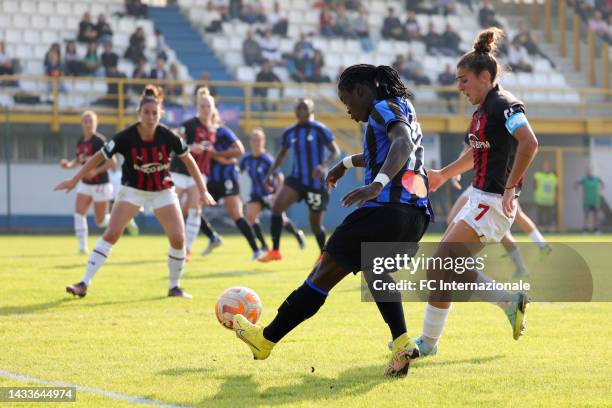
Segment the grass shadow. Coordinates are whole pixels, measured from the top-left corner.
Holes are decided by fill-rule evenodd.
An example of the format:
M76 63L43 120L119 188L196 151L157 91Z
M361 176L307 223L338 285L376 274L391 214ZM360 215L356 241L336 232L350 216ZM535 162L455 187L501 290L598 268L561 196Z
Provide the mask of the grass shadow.
M200 401L196 406L207 407L217 405L232 406L245 403L233 400L233 396L239 395L249 399L248 406L264 406L287 404L302 402L314 402L322 400L338 399L350 395L362 394L367 392L379 384L394 380L384 377L382 372L384 368L380 365L353 367L343 372L336 378L320 376L316 372L301 375L297 384L275 387L269 387L261 391L259 385L253 379L253 374L244 374L227 377L214 396Z
M110 266L121 265L139 265L158 264L163 265L163 260L135 260L131 261L108 261L105 265L106 267ZM60 270L65 270L79 268L85 268L87 264L87 260L84 260L83 263L75 264L68 264L54 265L49 269Z
M0 307L0 316L5 316L25 314L31 314L52 309L61 305L72 300L68 298L63 298L52 301L43 303L16 306Z
M506 355L500 354L498 355L489 356L481 357L477 357L469 359L456 360L446 361L441 361L433 359L427 359L426 361L418 360L414 363L414 367L427 366L439 366L441 367L453 365L468 364L480 364L501 359L506 357Z

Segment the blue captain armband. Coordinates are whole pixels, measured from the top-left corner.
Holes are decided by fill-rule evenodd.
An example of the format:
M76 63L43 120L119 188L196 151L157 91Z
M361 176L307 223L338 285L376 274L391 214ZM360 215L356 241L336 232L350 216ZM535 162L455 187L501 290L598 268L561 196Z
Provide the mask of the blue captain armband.
M505 126L509 133L513 135L518 128L528 123L527 119L525 114L521 112L517 112L510 116L505 122Z

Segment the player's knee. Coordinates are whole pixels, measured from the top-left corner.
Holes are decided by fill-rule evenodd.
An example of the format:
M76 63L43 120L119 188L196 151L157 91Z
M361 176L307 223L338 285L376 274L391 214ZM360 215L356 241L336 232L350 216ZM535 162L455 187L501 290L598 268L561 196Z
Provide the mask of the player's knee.
M103 239L107 242L114 245L119 239L121 235L121 231L109 228L105 231L103 235Z
M183 233L175 236L169 236L169 242L171 247L177 249L183 248L184 246L184 237Z

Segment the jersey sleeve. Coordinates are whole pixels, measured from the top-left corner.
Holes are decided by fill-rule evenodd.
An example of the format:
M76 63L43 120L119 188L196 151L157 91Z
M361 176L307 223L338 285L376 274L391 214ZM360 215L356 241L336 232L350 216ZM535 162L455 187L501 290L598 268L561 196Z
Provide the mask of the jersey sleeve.
M319 133L321 138L322 136L325 145L327 145L333 141L334 141L334 137L332 132L326 127L324 126L320 126L320 130Z
M186 141L174 132L168 129L167 132L170 143L171 149L175 154L176 156L181 157L185 156L189 151Z
M524 105L520 102L509 102L504 104L499 108L503 108L503 117L502 119L507 130L511 135L514 135L515 131L522 126L528 124L527 118L525 113L525 109Z
M402 108L396 101L389 99L377 103L372 110L371 115L376 122L387 130L388 130L390 125L396 122L401 122L410 125L410 120L407 115L403 112Z
M286 129L283 134L282 137L281 144L284 149L290 149L291 147L290 132L291 134L290 129Z
M102 147L101 151L105 159L108 160L116 153L120 153L124 156L128 155L127 154L126 149L126 143L127 133L121 132L116 134L113 138Z
M238 139L232 130L226 127L222 127L224 128L219 128L217 132L217 138L220 139L224 140L228 147L232 144L238 141Z

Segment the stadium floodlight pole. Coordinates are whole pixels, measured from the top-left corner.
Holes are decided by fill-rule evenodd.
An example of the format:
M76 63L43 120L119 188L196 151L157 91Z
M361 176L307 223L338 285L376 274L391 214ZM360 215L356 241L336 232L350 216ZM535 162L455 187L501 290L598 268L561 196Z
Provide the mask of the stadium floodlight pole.
M11 185L10 181L11 177L11 151L12 145L10 141L10 116L9 118L10 111L8 106L5 106L5 143L6 169L6 180L7 202L7 231L10 232L12 228L11 223Z

